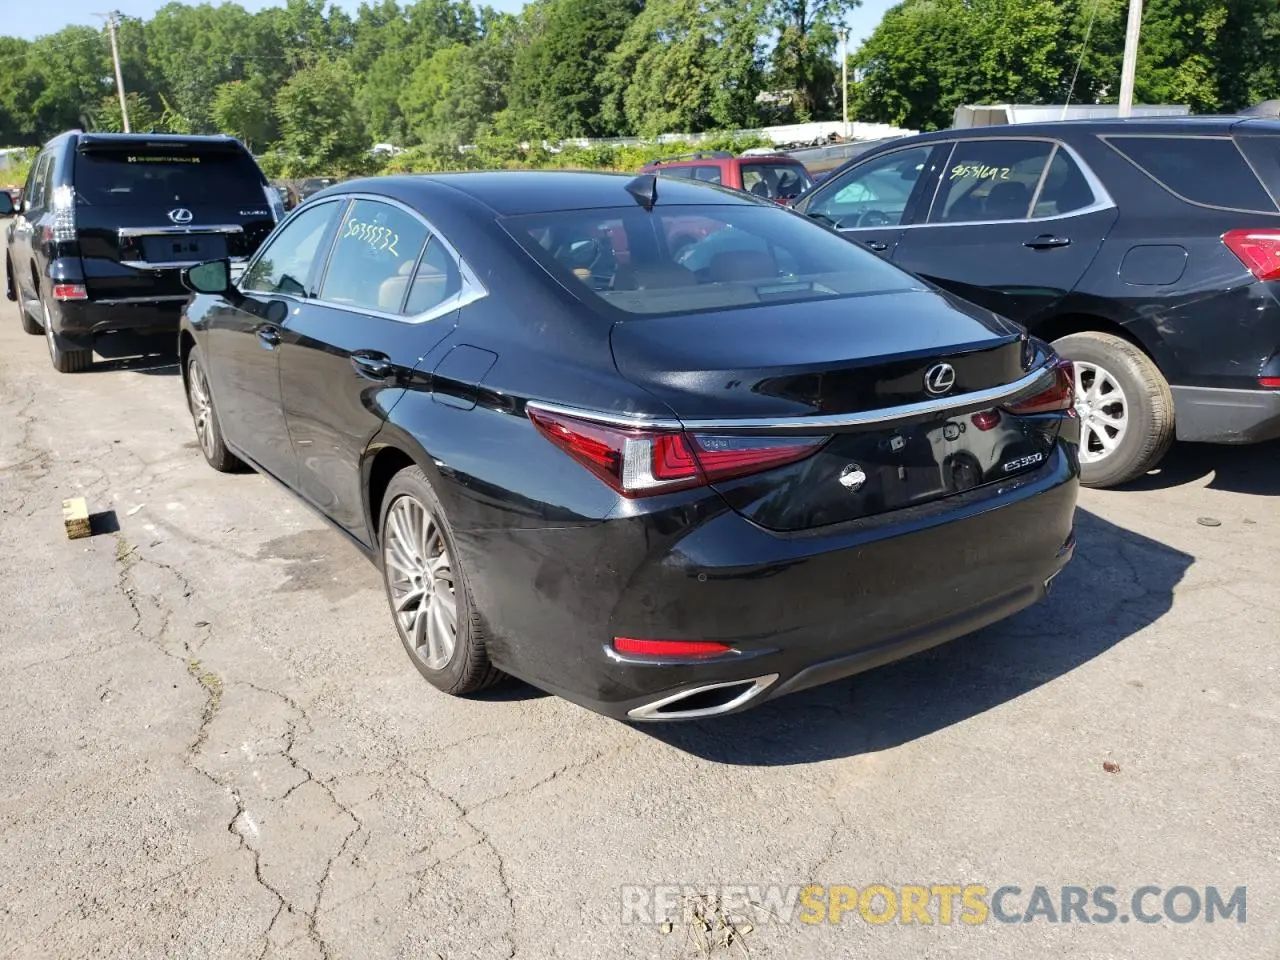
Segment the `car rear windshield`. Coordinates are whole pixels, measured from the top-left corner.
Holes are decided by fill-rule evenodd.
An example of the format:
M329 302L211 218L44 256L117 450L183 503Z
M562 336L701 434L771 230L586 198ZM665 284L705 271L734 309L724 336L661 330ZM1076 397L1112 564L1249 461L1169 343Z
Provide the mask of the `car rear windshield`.
M1228 137L1120 136L1106 138L1107 142L1169 191L1193 203L1229 209L1276 213L1276 204L1255 175L1233 140Z
M918 288L921 282L858 245L794 213L775 206L748 204L740 205L659 205L649 212L638 206L577 211L557 211L507 218L501 222L515 240L565 286L596 307L632 315L658 316L713 310L846 297Z
M142 148L121 150L94 150L79 153L75 160L74 182L77 199L80 204L97 206L164 205L192 205L200 201L237 204L248 203L262 204L265 200L260 172L246 152L221 150L202 152L185 149Z
M778 163L743 164L741 168L743 188L754 195L769 199L791 198L797 196L813 185L806 169L801 163Z

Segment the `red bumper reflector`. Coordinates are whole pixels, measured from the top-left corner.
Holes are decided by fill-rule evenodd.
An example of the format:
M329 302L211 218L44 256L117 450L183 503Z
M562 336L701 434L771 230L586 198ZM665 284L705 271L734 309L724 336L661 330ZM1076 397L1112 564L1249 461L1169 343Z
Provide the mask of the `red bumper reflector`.
M87 299L87 292L86 287L82 284L55 284L52 289L52 294L54 299L59 301L78 300L83 300Z
M1263 388L1272 389L1280 389L1280 376L1265 376L1259 378L1259 383Z
M715 656L732 651L732 647L723 643L711 641L648 640L623 637L616 637L613 642L614 648L617 652L625 654L661 657L686 658L699 658Z

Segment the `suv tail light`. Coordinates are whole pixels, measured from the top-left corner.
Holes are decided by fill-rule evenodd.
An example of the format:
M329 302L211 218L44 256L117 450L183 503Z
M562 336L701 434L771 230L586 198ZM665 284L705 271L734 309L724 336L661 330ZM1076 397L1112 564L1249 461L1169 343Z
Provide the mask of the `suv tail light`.
M1059 358L1054 364L1055 380L1053 385L1040 393L1016 402L1004 405L1004 409L1008 412L1020 415L1025 415L1067 411L1072 409L1074 401L1074 369L1071 361Z
M827 441L827 436L782 438L691 434L677 430L622 427L530 407L528 416L541 433L620 494L629 497L646 496L699 486L759 472L808 458Z
M1280 389L1280 376L1263 376L1258 378L1260 386L1266 389Z
M1261 229L1254 230L1244 229L1227 231L1222 237L1223 242L1251 272L1259 280L1280 280L1280 231Z
M60 185L54 189L52 200L51 209L53 220L51 240L56 243L68 243L76 241L76 224L74 190L70 185Z

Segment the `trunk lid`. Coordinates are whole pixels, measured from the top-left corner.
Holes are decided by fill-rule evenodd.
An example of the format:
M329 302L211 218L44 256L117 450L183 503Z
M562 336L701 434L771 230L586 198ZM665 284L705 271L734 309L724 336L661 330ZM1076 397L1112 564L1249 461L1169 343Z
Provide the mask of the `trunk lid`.
M736 510L763 526L779 530L808 529L926 503L1036 468L1050 456L1062 415L1020 416L990 407L946 403L964 394L1001 393L1045 362L1021 328L989 312L934 291L913 291L625 322L615 325L611 339L617 368L627 378L646 387L685 423L703 447L714 446L716 435L830 436L818 452L797 463L714 485ZM950 389L931 392L925 378L942 363L955 373Z

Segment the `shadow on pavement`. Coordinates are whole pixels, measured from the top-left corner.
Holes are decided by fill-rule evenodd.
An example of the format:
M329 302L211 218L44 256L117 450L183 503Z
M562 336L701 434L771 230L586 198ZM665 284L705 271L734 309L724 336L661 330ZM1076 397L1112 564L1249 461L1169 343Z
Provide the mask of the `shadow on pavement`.
M1053 592L1044 601L1003 622L911 658L821 687L784 697L747 712L715 720L636 726L643 732L696 756L726 764L776 766L809 763L888 749L944 729L1014 699L1083 665L1163 616L1171 608L1173 591L1195 558L1082 511L1077 512L1078 554L1054 583Z
M94 344L95 353L103 359L95 361L89 372L98 373L130 371L153 375L170 376L179 374L177 347L177 338L175 334L139 334L128 332L119 332L98 337Z
M1267 443L1241 446L1181 443L1175 444L1157 468L1138 480L1119 488L1117 492L1167 489L1211 477L1207 485L1210 489L1265 496L1280 496L1280 440Z

